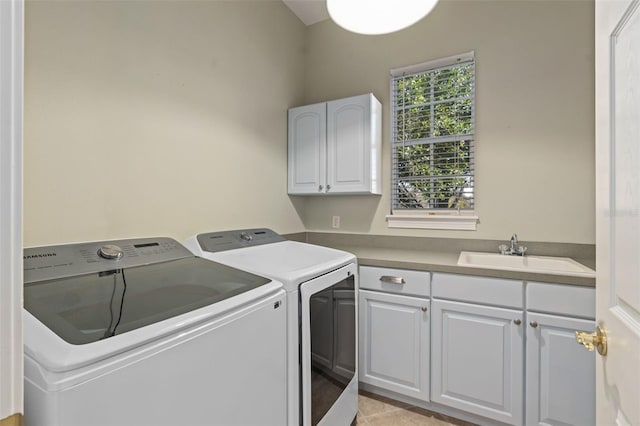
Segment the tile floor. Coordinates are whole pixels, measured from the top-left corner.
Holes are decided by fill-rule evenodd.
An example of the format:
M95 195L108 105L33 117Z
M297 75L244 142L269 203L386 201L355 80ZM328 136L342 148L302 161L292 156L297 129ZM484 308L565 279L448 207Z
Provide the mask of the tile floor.
M369 393L364 391L360 391L359 399L358 414L355 424L362 426L445 426L453 425L456 426L473 426L473 424L468 422L456 419L432 412L407 404Z

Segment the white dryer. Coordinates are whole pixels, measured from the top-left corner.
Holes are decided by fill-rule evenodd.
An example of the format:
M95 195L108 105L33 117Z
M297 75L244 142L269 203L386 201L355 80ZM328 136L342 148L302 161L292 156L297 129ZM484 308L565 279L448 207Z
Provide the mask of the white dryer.
M358 394L357 350L357 297L355 292L357 280L357 262L355 256L346 252L304 243L289 241L269 229L250 229L200 234L189 239L184 243L194 254L247 271L266 276L282 282L287 293L288 387L288 426L305 425L347 426L353 421L357 413Z
M286 294L279 282L194 256L176 241L168 238L141 239L28 248L24 250L25 421L26 426L217 425L283 425L286 421L286 386L281 378L286 374Z

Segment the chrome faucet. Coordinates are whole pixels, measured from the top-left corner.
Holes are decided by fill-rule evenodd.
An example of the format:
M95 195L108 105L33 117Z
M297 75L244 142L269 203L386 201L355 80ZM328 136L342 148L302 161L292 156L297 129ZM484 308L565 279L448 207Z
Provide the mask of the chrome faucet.
M514 233L511 238L509 246L502 244L498 247L501 255L524 256L527 249L527 247L519 246L518 243L518 239L517 234Z
M514 233L511 238L510 241L510 251L514 252L517 248L518 241L517 234Z

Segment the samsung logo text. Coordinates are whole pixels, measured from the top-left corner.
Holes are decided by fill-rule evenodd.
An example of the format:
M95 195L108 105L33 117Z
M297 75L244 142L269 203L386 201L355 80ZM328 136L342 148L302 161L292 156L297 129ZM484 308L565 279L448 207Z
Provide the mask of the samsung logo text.
M32 259L54 257L58 255L55 253L43 253L41 254L37 254L25 255L23 256L23 260Z

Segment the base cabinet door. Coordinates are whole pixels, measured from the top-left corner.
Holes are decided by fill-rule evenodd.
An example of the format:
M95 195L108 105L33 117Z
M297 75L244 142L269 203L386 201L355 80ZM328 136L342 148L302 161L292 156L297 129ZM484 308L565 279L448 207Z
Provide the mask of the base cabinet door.
M434 300L432 302L432 369L431 400L438 403L513 425L521 425L523 421L524 336L523 311L457 302Z
M541 425L556 425L595 426L595 352L589 352L575 341L575 331L592 331L596 328L594 321L536 313L527 313L527 334L526 338L527 362L526 380L527 386L526 422L528 426Z
M377 386L384 389L425 401L429 401L429 299L360 290L359 295L359 320L360 328L359 341L360 371L359 378L361 382Z

